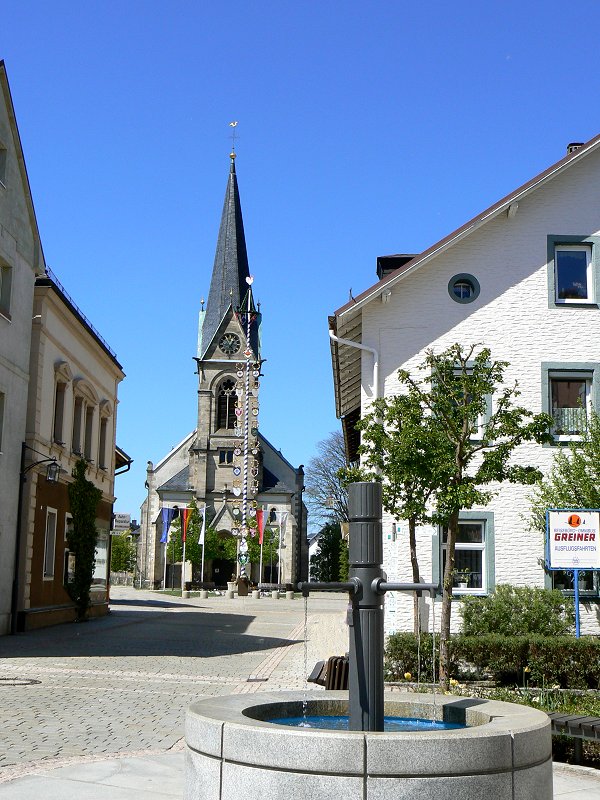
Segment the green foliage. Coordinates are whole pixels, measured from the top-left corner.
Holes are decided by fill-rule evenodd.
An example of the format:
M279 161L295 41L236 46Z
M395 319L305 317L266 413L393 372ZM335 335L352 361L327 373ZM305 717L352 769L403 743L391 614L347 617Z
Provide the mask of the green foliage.
M450 674L459 679L475 676L492 678L499 686L542 687L547 688L556 687L576 690L600 688L600 639L593 637L549 636L502 636L494 633L474 636L459 635L450 638ZM418 678L420 662L420 680L426 682L432 681L432 638L430 634L421 634L420 638L411 633L395 633L388 638L385 653L385 680L402 681L406 672L410 673L414 681Z
M530 523L530 527L545 534L546 529L546 510L550 508L600 508L600 419L596 413L592 412L587 431L580 442L571 442L567 448L560 447L556 453L553 466L549 475L538 483L530 499L532 503Z
M435 641L435 656L433 649L433 638L431 634L422 633L418 636L413 633L403 632L398 632L389 636L386 643L384 658L384 664L385 680L394 682L407 680L404 674L409 673L412 681L433 682L434 678L434 666L439 658L439 636Z
M111 557L110 568L112 572L130 572L134 570L136 561L136 546L131 540L127 532L121 534L111 536Z
M328 523L322 529L319 535L317 552L310 558L310 572L312 580L321 581L341 581L342 554L344 547L340 525L336 523Z
M75 569L72 579L66 587L71 598L76 604L78 621L85 619L90 603L90 593L95 563L95 551L97 542L96 513L102 494L100 490L85 477L88 465L84 458L77 461L73 470L74 481L68 487L72 527L67 533L68 548L75 556Z
M476 636L494 633L504 636L520 636L532 634L551 636L562 636L571 632L574 624L574 607L572 599L566 597L559 591L533 587L518 587L499 583L493 593L485 597L466 596L462 598L461 607L463 622L463 633L467 636Z
M515 448L527 441L543 442L551 440L552 418L546 414L535 415L515 402L519 395L516 385L507 387L503 381L507 362L491 360L491 350L474 345L464 347L458 343L439 354L429 351L418 370L426 375L415 379L405 370L399 370L398 379L406 398L386 398L376 407L363 432L363 437L370 443L369 458L375 467L380 460L384 481L396 485L391 499L408 519L427 519L427 508L432 505L431 521L443 525L447 531L446 564L443 579L443 595L441 623L440 674L444 688L448 687L450 675L450 625L455 563L455 550L460 512L476 505L485 505L494 494L489 484L505 481L532 484L542 476L535 466L515 465L510 461ZM398 471L385 473L387 456L381 459L379 452L385 445L385 436L394 431L387 418L388 409L395 420ZM408 473L412 470L417 481L414 499ZM410 447L411 438L414 442L412 454ZM491 411L489 400L494 397Z

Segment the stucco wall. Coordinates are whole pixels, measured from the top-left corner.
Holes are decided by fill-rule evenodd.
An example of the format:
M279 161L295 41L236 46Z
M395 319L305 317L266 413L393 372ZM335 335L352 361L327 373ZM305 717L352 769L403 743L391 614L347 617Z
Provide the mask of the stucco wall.
M600 178L600 156L596 153L570 168L568 172L520 201L515 218L502 214L395 286L387 304L375 299L363 310L363 343L379 350L381 389L387 395L398 391L397 368L413 369L423 360L427 347L439 352L455 342L484 344L492 349L492 357L510 362L505 375L507 385L517 380L522 393L519 401L534 412L542 411L542 362L600 362L600 309L572 307L548 308L547 235L597 235L600 231L600 206L597 189ZM494 514L495 540L495 581L544 586L544 573L538 561L543 557L543 537L527 529L528 488L504 484L486 509ZM410 580L410 568L405 535L392 542L391 533L392 518L384 516L384 550L389 579ZM482 289L478 298L470 304L458 304L448 295L448 283L453 274L468 273L476 277ZM388 597L386 609L386 631L412 628L412 601L411 597ZM515 457L520 463L530 463L548 471L556 448L529 445L521 447ZM424 578L432 577L432 528L422 528L418 534L419 559ZM588 609L582 608L582 630L599 632L598 605L592 604ZM370 398L363 388L372 382L372 358L362 355L363 410Z

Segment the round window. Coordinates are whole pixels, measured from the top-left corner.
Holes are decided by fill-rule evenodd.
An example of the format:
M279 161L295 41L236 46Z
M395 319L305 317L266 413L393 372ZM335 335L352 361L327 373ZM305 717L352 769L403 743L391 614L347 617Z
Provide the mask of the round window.
M469 303L473 301L479 296L480 288L478 281L474 276L467 274L459 274L452 277L448 284L448 291L451 298L459 303Z

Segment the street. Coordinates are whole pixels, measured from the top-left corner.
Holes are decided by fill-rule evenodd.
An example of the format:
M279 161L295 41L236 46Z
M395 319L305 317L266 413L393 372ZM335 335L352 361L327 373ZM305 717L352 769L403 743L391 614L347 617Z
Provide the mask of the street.
M304 601L213 597L205 601L187 600L118 586L111 590L111 612L108 617L79 624L68 624L0 639L0 688L3 712L0 782L28 772L35 764L128 752L166 751L182 746L184 712L188 705L203 696L304 687ZM346 652L345 599L338 595L308 600L308 669L320 658Z

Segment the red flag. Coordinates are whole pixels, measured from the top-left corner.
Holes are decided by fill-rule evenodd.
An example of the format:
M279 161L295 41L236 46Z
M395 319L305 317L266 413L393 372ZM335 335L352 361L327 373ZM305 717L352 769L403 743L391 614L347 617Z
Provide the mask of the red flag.
M187 530L190 514L190 509L186 508L180 511L182 523L182 542L186 542L186 536Z
M259 534L259 543L261 546L263 542L264 524L264 511L261 509L256 509L256 517Z

